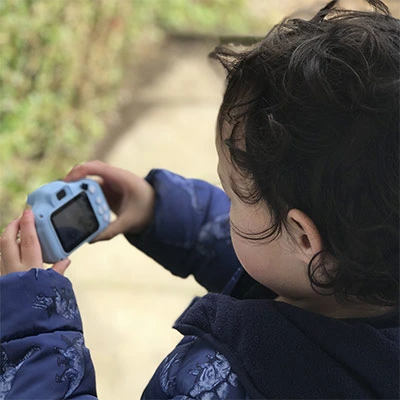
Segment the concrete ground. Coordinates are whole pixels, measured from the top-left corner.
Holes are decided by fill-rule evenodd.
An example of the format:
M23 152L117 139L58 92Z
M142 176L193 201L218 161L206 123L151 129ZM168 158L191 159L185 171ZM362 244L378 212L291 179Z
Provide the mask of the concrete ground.
M192 279L182 279L175 277L133 247L121 236L110 241L84 246L71 256L73 262L67 274L74 284L83 319L87 346L91 351L97 374L98 397L103 400L128 399L139 399L142 392L158 365L180 340L181 335L170 327L194 296L206 292ZM143 112L109 150L104 159L113 165L124 168L143 176L153 167L164 167L188 177L201 178L214 183L218 182L216 171L217 160L214 145L215 123L223 89L223 74L218 74L207 59L207 54L212 48L206 45L197 43L193 45L187 43L181 46L174 46L175 57L156 78L135 93L135 98L146 104Z

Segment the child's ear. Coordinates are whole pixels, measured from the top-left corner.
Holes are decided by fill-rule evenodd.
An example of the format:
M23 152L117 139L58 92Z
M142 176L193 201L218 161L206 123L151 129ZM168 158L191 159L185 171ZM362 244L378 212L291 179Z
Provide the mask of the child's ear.
M291 235L300 249L304 256L304 261L308 263L313 256L323 250L323 245L321 237L317 228L313 221L303 212L297 209L291 209L288 213L287 218Z

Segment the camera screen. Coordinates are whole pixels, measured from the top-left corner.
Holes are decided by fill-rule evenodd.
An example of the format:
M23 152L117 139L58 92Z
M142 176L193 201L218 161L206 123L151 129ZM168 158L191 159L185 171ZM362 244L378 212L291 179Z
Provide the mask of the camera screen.
M82 192L52 214L51 219L53 225L57 233L59 239L65 252L69 253L99 228L99 224L95 214L86 193Z

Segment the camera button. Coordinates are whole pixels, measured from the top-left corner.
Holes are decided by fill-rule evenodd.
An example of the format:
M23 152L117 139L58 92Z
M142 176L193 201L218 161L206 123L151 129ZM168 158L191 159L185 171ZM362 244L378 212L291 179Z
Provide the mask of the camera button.
M57 196L56 194L58 200L62 200L65 196L66 198L66 193L64 189L60 190L57 194Z
M101 206L99 206L98 209L99 214L102 215L104 212L103 207Z
M103 216L103 220L106 222L109 222L109 218L110 218L108 213Z

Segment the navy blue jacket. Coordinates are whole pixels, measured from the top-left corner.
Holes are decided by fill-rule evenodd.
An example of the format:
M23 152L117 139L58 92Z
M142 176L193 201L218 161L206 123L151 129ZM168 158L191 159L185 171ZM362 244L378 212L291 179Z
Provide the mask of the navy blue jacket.
M68 279L52 270L33 269L27 272L9 274L0 278L0 348L1 356L0 379L0 399L29 400L71 399L88 400L96 399L95 373L88 349L85 347L81 319L71 284Z
M157 191L157 204L154 223L140 237L128 238L131 242L174 273L183 277L193 274L197 281L211 292L224 292L224 294L209 294L193 303L176 322L175 326L185 337L160 366L143 394L143 399L300 399L399 398L399 320L397 312L379 318L338 320L311 313L284 303L273 301L275 294L255 282L245 273L237 260L230 242L228 217L229 201L223 192L202 181L184 179L165 171L154 170L147 178Z
M139 236L127 237L130 242L148 254L174 274L183 277L193 274L199 283L213 293L193 302L177 321L175 327L184 335L183 339L158 368L143 394L142 399L205 400L209 399L326 398L399 398L399 325L397 313L372 319L338 320L311 313L274 300L275 294L253 281L243 270L234 253L230 242L228 217L229 201L222 191L202 181L187 180L163 170L153 170L147 178L156 189L157 196L155 217L150 227ZM94 372L89 353L84 344L78 309L69 280L52 271L32 270L25 273L15 273L0 278L1 344L0 399L38 398L43 399L65 398L84 399L96 398Z

